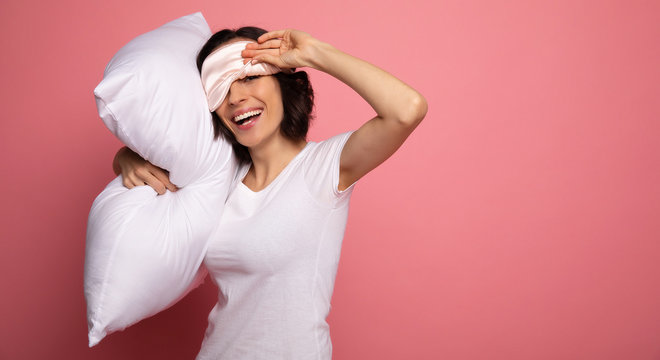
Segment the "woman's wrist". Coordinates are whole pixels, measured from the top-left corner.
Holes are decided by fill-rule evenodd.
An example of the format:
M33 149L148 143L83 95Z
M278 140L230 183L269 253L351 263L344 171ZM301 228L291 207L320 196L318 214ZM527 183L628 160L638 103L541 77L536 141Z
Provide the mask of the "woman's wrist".
M330 44L321 41L317 39L314 39L314 44L310 47L311 49L309 56L306 61L309 65L307 66L317 70L327 72L328 67L328 63L327 59L334 55L341 52Z
M128 147L124 146L118 150L114 157L112 166L114 171L116 175L120 175L122 172L122 168L121 164L126 162L130 157L136 154Z

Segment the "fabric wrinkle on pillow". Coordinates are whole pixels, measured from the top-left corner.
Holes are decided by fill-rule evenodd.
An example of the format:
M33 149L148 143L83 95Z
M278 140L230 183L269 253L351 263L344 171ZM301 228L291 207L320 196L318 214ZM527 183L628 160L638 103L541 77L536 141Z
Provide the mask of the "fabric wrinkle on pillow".
M209 236L219 222L229 186L237 167L230 144L223 139L214 140L211 116L195 62L196 54L212 33L200 12L177 19L132 40L118 51L106 67L103 79L94 91L100 117L113 134L127 146L155 165L168 170L172 182L179 187L178 191L159 195L149 186L139 186L129 190L123 186L120 176L111 181L92 204L88 221L85 260L85 288L90 347L95 345L109 333L121 330L174 304L202 281L207 274L202 264Z

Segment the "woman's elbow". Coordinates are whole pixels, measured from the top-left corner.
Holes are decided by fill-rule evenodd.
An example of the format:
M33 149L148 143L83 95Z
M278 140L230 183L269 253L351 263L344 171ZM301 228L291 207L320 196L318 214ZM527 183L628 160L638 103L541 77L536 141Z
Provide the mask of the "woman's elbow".
M409 127L414 129L424 118L426 116L428 109L428 104L425 98L419 93L415 93L407 103L409 103L405 111L401 116L400 121L404 126Z

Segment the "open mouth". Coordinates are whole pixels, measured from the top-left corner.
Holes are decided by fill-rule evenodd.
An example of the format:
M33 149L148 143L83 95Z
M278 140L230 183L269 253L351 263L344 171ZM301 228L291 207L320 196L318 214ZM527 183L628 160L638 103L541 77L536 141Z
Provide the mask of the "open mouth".
M253 121L264 111L260 109L258 110L249 111L245 113L244 113L233 118L233 120L236 124L240 126L244 126L249 124L253 122Z

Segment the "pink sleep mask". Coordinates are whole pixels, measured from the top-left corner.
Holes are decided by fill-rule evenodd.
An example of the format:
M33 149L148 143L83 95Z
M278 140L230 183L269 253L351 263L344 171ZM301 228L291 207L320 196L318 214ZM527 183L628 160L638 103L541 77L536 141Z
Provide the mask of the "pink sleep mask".
M238 41L221 47L212 52L203 62L201 73L201 78L203 86L207 96L209 109L212 113L221 105L228 93L232 83L236 80L249 76L266 75L271 75L280 72L281 69L273 65L265 63L252 64L252 63L243 64L243 58L240 52L245 49L246 44L253 43L253 41Z

